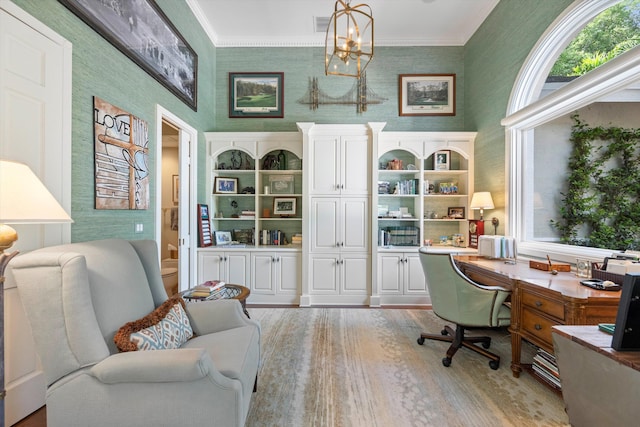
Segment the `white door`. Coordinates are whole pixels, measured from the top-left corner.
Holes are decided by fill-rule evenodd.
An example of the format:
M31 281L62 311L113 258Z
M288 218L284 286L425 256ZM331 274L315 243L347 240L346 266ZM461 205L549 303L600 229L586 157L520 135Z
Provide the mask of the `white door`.
M370 269L369 256L366 254L342 254L340 261L340 270L341 294L368 294L370 279L369 281Z
M424 273L423 268L418 255L409 255L405 254L405 286L406 284L405 294L417 293L421 295L428 295L425 276Z
M71 211L71 44L9 1L0 0L0 109L0 157L23 162L29 165L66 210ZM5 425L11 425L45 404L45 382L35 350L32 335L15 285L9 276L5 285L4 301L5 317L5 381L7 393L5 401ZM70 241L70 225L30 226L14 226L20 237L14 247L22 252Z
M400 294L402 281L403 271L402 255L394 254L386 254L384 255L380 255L378 259L378 276L380 293L390 294Z
M339 260L336 259L336 255L330 254L315 254L311 256L310 261L311 293L318 294L327 294L336 295L339 293L338 280L338 276Z
M222 253L211 252L205 253L198 253L198 283L202 283L209 280L225 280L224 273L224 257Z

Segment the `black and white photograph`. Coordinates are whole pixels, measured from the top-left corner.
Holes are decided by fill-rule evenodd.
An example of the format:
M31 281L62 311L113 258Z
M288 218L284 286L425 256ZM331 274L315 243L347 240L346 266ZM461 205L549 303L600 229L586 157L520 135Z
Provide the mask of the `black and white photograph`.
M437 151L434 155L434 170L450 170L450 150L443 150L441 151Z
M296 200L295 196L290 198L274 198L274 202L273 211L274 215L287 216L294 216L296 213Z
M455 116L455 74L404 74L399 76L399 116Z
M58 0L102 36L194 110L197 111L197 55L167 17L153 0L100 1L96 0Z

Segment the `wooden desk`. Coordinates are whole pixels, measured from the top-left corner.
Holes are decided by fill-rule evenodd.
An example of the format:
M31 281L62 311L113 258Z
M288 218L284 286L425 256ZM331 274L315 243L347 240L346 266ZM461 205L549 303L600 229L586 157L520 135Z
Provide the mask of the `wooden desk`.
M636 403L640 390L640 351L616 351L611 348L612 335L599 331L597 326L554 326L553 331L554 345L562 383L562 394L571 425L576 427L599 425L624 426L638 425L640 417L640 406Z
M512 290L511 301L511 324L509 328L512 342L512 358L511 367L514 377L518 377L526 365L521 362L521 347L523 338L553 354L553 345L551 328L555 325L594 325L600 323L615 323L616 314L621 292L599 291L581 285L573 272L561 272L556 275L544 271L531 269L526 262L520 261L515 264L508 264L501 260L491 260L476 256L457 255L455 259L460 269L471 279L481 284L501 286Z

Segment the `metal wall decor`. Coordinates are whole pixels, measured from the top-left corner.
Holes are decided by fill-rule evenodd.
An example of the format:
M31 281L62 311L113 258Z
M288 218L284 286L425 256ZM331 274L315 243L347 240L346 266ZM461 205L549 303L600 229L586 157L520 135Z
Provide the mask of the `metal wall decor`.
M301 104L305 104L309 105L310 109L314 111L321 105L356 105L356 110L359 115L367 110L367 106L373 104L381 104L388 99L376 94L374 90L368 87L366 77L366 73L363 73L362 77L357 80L349 91L343 95L338 97L332 97L319 88L317 76L309 78L309 87L306 95L297 101Z

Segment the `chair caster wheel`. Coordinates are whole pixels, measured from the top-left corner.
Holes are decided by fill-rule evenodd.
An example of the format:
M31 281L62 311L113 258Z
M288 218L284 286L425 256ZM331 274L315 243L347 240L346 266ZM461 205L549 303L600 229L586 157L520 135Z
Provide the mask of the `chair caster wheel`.
M446 357L442 359L442 362L443 366L448 367L450 366L452 358Z
M425 341L425 338L421 337L417 339L417 343L420 345L423 345Z
M486 342L482 342L482 347L485 349L489 349L490 347L490 341Z
M499 367L499 361L493 361L493 360L489 362L489 365L492 370L497 370Z
M448 331L446 329L442 329L444 330L441 330L441 335L445 336L448 335Z

